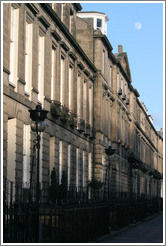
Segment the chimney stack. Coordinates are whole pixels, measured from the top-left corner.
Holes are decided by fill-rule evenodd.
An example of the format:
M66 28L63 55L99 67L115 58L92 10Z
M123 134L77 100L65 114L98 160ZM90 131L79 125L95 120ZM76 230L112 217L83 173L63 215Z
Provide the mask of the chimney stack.
M118 53L123 53L123 46L122 45L118 45Z

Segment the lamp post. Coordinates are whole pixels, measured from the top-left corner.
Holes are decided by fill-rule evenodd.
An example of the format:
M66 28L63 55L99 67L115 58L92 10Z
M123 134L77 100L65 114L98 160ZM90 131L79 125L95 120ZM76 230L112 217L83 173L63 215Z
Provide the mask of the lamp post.
M135 223L136 217L136 212L137 212L135 207L136 201L134 194L135 194L135 191L136 179L134 183L134 174L137 179L137 177L138 171L140 167L140 165L134 157L133 153L130 153L128 157L128 159L130 164L129 168L130 166L130 192L129 190L130 194L130 221L131 223ZM134 192L133 190L134 187ZM137 196L138 198L138 193Z
M104 194L105 195L106 184L107 174L108 176L108 201L109 199L109 187L110 181L109 183L110 168L110 156L111 156L115 153L116 149L112 148L112 146L109 146L106 150L105 148L105 152L108 157L108 161L109 161L108 165L106 169L105 181Z
M36 194L37 212L37 238L39 242L39 212L40 194L40 184L39 180L40 168L39 162L40 154L40 133L44 131L46 127L46 123L45 120L47 117L47 115L48 111L43 109L42 109L41 105L37 105L35 110L29 110L30 114L30 117L32 121L31 126L32 131L35 132L36 132L36 138L37 156L37 173L36 190Z

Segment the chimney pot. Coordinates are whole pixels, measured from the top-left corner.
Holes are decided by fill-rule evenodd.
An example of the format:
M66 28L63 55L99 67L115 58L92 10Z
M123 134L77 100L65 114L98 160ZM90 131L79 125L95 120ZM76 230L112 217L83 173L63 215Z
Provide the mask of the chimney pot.
M123 51L123 46L122 45L118 45L118 53L122 53Z

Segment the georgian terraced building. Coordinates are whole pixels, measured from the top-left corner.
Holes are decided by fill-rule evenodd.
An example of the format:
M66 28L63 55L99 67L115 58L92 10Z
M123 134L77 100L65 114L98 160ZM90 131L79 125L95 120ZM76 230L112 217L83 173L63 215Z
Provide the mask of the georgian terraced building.
M118 54L112 53L113 49L106 35L108 18L104 13L94 12L81 12L82 6L78 3L3 3L3 124L4 152L3 175L10 181L21 184L28 189L32 164L35 135L31 130L30 125L29 109L34 109L37 104L41 104L43 108L49 111L46 130L41 134L40 165L40 183L49 186L51 171L55 168L59 183L61 183L63 170L66 174L68 186L87 187L89 181L93 178L103 182L106 189L110 191L110 195L126 199L131 191L137 198L141 196L153 197L160 196L163 159L162 152L162 138L155 129L145 107L139 100L139 93L132 85L132 81L128 58L121 45L118 46ZM116 149L115 153L111 158L106 155L105 150L109 145ZM32 178L35 182L35 167Z

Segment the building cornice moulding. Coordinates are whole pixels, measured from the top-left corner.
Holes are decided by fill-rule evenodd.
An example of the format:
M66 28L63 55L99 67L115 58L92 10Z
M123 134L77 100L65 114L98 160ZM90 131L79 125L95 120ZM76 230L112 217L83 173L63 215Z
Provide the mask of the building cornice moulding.
M47 13L57 25L64 34L71 44L77 51L81 56L87 63L91 69L95 72L97 71L96 67L95 66L88 57L80 46L76 40L71 34L66 27L61 21L58 16L57 16L55 12L48 3L40 3L40 5Z
M33 12L35 16L39 13L39 9L37 8L36 4L32 3L26 3L26 6Z

